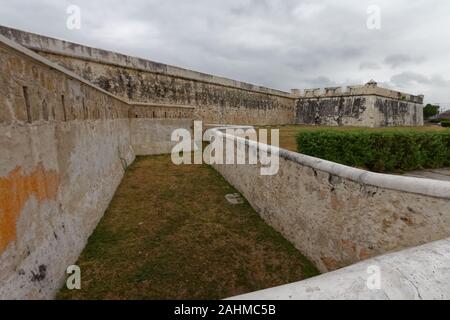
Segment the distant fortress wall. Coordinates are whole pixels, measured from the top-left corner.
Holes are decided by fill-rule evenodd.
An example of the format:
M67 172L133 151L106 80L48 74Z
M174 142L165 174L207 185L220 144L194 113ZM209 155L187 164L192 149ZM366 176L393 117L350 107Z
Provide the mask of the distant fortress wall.
M292 91L298 98L296 105L296 118L295 122L298 124L307 124L341 126L379 127L392 126L419 126L423 125L423 96L415 96L408 94L379 87L373 80L365 85L361 86L352 86L345 88L337 87L321 89L307 89L301 94L300 90L294 90Z

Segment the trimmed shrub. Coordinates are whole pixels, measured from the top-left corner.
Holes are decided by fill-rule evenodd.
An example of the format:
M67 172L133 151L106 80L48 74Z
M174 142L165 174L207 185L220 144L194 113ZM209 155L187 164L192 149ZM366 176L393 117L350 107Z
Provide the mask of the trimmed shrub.
M406 130L369 130L359 129L343 131L328 129L319 129L321 130L301 131L297 136L297 145L298 151L304 154L351 166L359 167L378 172L406 171L424 168L433 168L450 166L450 131L440 131L434 132Z

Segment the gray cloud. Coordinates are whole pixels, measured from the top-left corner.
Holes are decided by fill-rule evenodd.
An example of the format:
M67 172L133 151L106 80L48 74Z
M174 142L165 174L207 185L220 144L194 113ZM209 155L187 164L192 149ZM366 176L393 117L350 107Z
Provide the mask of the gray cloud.
M446 88L450 87L450 80L445 80L442 76L438 75L434 75L430 77L422 74L411 72L402 72L391 77L391 82L395 85L403 87L407 87L416 84L421 84L430 85L437 88L442 87Z
M320 77L306 79L309 84L311 84L312 89L313 88L318 88L329 87L338 86L338 84L329 78L325 76L318 76Z
M374 62L370 62L366 61L364 62L362 62L359 67L361 71L362 70L377 70L381 69L381 67L378 63Z
M398 67L410 64L418 64L422 63L427 60L426 59L425 57L421 56L417 57L413 57L407 54L392 54L394 55L389 55L384 59L384 63L388 65L392 68L394 69Z
M308 0L198 0L194 1L176 0L100 0L96 1L80 0L0 0L0 23L6 25L93 46L121 52L157 61L288 91L292 88L304 88L364 83L373 77L376 81L414 93L425 93L434 101L450 101L450 92L441 85L450 75L449 53L450 42L441 40L450 38L450 25L446 12L450 12L450 2L445 0L420 0L376 1L381 9L382 26L380 30L370 30L366 28L367 7L374 2L367 0L316 1ZM82 11L82 30L67 30L66 25L66 9L69 4L79 5ZM410 74L398 73L406 68ZM423 78L419 75L436 75Z
M423 74L407 71L392 76L389 83L388 81L385 86L392 88L408 89L415 88L419 92L424 94L428 97L427 102L436 103L441 105L442 110L450 109L450 99L445 93L450 87L450 80L436 74L429 76Z
M404 73L397 74L391 77L391 82L395 85L402 87L406 87L409 86L415 82L415 83L422 84L428 84L430 83L430 79L429 79L424 75L412 72L402 72Z

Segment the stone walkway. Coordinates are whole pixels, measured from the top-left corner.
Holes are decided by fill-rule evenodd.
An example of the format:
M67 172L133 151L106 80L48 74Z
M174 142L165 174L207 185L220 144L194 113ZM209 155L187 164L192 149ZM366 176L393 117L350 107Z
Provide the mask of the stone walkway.
M444 168L440 169L430 169L420 170L408 172L403 175L407 176L425 178L437 180L450 181L450 168Z

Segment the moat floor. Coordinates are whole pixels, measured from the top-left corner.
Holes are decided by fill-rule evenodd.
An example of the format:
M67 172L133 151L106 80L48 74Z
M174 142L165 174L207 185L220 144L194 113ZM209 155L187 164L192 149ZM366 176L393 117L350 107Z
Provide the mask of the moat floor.
M173 165L169 155L138 158L128 170L107 211L91 237L77 264L81 269L81 290L70 291L64 288L58 295L58 299L219 299L301 280L318 274L316 268L286 240L264 222L248 203L233 205L227 202L224 195L237 193L213 168L206 165Z

